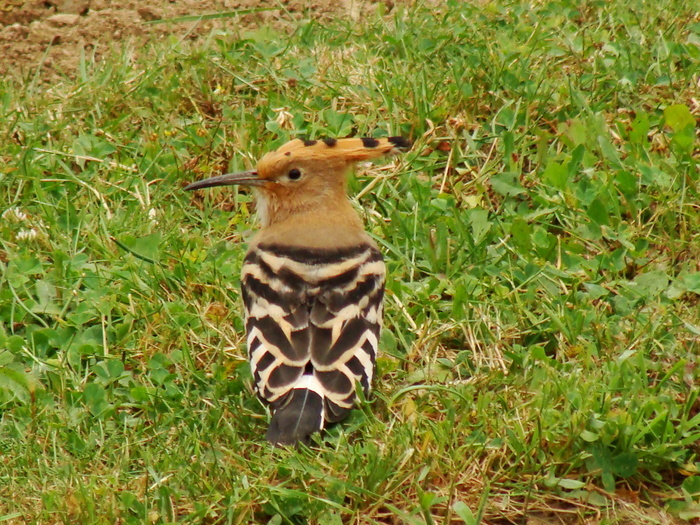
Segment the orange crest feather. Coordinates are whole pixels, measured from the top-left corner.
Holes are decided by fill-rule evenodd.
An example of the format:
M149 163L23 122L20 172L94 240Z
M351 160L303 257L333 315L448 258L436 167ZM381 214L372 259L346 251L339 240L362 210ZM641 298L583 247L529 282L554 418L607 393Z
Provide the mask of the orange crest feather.
M309 140L295 139L285 144L275 151L268 153L259 161L258 172L264 177L265 173L273 172L280 166L294 162L317 161L331 165L346 165L357 162L374 159L384 156L396 155L409 149L411 145L410 141L400 136L384 138L356 138Z

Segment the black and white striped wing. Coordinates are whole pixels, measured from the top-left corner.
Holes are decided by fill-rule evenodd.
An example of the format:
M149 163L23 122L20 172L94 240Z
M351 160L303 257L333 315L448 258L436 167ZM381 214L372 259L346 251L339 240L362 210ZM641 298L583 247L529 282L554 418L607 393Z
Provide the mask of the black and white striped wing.
M365 393L369 393L374 374L381 325L385 275L385 268L381 254L376 248L368 246L355 257L328 267L329 272L319 284L320 291L311 309L309 326L312 334L311 359L315 376L324 389L326 410L325 419L330 422L340 421L347 416L355 401L355 384L359 381Z
M246 256L242 272L242 287L246 313L247 342L256 391L277 410L283 409L303 388L312 392L321 400L320 429L325 421L334 422L346 417L355 400L355 385L358 381L365 391L369 391L374 372L381 321L385 270L381 254L375 247L365 244L349 248L326 250L260 244L252 248ZM311 405L318 406L317 398L313 396Z

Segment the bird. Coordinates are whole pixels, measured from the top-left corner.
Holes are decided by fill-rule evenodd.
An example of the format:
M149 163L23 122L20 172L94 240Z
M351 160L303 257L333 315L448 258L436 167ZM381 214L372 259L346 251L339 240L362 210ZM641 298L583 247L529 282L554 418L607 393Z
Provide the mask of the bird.
M244 306L247 349L255 393L271 407L272 416L266 435L267 441L277 446L309 444L312 435L348 416L357 399L356 386L360 385L365 395L369 394L375 372L382 313L386 269L382 254L376 242L366 233L361 219L347 196L347 176L352 166L358 162L399 154L410 149L410 141L400 136L381 138L349 138L314 140L295 139L264 155L253 170L217 176L188 184L184 189L191 190L230 185L248 186L253 190L260 229L250 241L241 269L241 294Z

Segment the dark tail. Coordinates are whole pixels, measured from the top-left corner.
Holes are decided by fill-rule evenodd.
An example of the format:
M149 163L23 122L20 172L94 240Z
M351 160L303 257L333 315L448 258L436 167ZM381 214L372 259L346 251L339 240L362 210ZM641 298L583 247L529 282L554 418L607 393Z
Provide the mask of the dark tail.
M300 442L307 444L312 433L321 430L323 423L323 399L318 393L306 388L296 388L289 393L289 398L285 404L274 412L266 437L269 442L275 445L294 445Z

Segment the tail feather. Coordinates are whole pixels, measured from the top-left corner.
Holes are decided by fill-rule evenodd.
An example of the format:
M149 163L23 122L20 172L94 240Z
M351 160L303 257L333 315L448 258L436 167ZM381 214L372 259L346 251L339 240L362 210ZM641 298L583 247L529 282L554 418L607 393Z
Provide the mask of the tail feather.
M324 420L324 403L321 395L307 388L295 388L289 394L289 400L281 407L274 412L266 437L269 442L275 445L293 445L299 442L307 444L311 435L322 429Z

